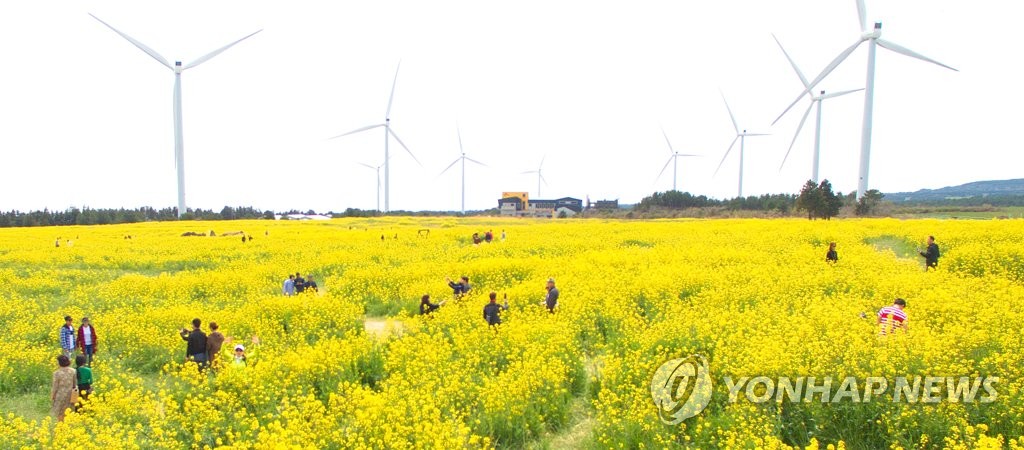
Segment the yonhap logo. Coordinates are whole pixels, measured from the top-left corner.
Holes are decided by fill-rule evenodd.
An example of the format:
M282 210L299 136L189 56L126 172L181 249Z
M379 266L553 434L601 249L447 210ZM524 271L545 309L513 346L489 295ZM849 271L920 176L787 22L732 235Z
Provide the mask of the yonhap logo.
M651 383L651 392L654 404L657 406L659 419L664 423L670 425L676 425L689 418L697 415L707 407L711 399L712 387L712 381L709 373L707 360L702 355L692 355L686 358L677 358L665 362L654 373Z

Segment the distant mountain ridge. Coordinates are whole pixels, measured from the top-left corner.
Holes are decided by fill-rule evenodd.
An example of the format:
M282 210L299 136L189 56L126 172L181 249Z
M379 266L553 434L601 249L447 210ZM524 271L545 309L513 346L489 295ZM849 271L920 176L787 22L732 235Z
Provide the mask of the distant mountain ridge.
M1013 196L1024 196L1024 178L1020 179L978 181L955 186L951 186L935 189L923 189L913 192L885 193L885 199L894 202L922 202L963 199L970 198L979 198Z

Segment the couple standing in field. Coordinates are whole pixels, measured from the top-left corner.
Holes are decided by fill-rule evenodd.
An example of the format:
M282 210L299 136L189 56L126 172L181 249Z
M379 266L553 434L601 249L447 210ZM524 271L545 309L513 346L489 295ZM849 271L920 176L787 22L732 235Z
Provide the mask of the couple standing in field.
M209 322L209 327L212 332L208 335L202 331L200 318L195 318L192 322L192 331L182 328L179 333L182 339L187 342L185 361L195 362L202 371L209 365L216 370L219 366L219 354L224 343L230 343L231 339L224 336L219 330L218 324L214 322ZM247 363L246 348L241 344L236 344L234 348L234 353L231 365L237 367L244 367ZM259 342L258 338L254 336L252 340L255 345Z

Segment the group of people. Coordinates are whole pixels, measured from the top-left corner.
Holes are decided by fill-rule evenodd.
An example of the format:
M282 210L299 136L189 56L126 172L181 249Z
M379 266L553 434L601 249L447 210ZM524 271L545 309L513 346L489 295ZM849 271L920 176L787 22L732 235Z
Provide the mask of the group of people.
M937 269L940 255L939 247L935 242L934 236L928 236L926 248L922 252L922 249L918 248L918 252L921 257L925 258L925 270L933 269ZM837 251L837 246L836 242L830 242L828 252L827 250L825 261L828 263L833 264L837 263L839 259Z
M312 275L309 275L308 278L303 278L299 271L294 274L289 274L288 278L284 280L282 288L282 295L289 296L305 293L303 292L310 292L314 293L318 292L318 286Z
M218 324L214 322L209 323L210 334L208 336L201 328L201 321L198 317L192 320L192 330L182 328L179 333L182 339L187 342L186 349L185 362L195 362L201 370L210 367L216 370L221 362L219 357L221 349L224 343L230 343L231 338L226 338L219 330ZM241 344L236 344L234 348L234 352L231 365L237 367L245 367L247 363L246 348ZM258 339L253 336L253 343L258 343Z
M509 309L507 294L503 294L503 303L497 303L497 292L491 291L489 295L489 301L483 308L483 318L487 324L493 326L501 324L501 313ZM540 304L546 307L549 313L554 313L558 304L559 294L554 278L549 278L545 286L546 292L545 299ZM462 276L457 282L447 277L449 287L453 289L453 297L457 300L463 297L472 290L468 276ZM429 294L425 294L421 298L419 309L421 315L426 315L435 311L445 304L447 300L437 303L433 303Z
M482 242L487 243L491 243L495 238L492 230L488 230L482 234L478 232L473 233L472 238L474 245L478 245ZM506 234L504 230L501 231L500 239L503 241L506 239Z
M77 410L92 392L93 377L91 367L93 356L97 347L97 335L87 316L82 318L80 327L75 328L72 316L64 316L65 324L59 328L59 337L61 349L61 354L57 356L58 368L53 375L51 391L51 413L58 421L62 421L68 409L73 409ZM70 368L72 360L77 368Z

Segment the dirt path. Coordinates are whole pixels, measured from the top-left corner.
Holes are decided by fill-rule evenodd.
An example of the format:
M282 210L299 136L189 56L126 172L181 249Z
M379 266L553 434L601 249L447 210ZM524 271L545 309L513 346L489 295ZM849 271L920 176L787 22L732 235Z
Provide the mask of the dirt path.
M366 317L364 320L364 329L367 334L373 336L380 338L385 338L391 335L400 335L404 332L404 327L401 321L396 320L384 317Z

